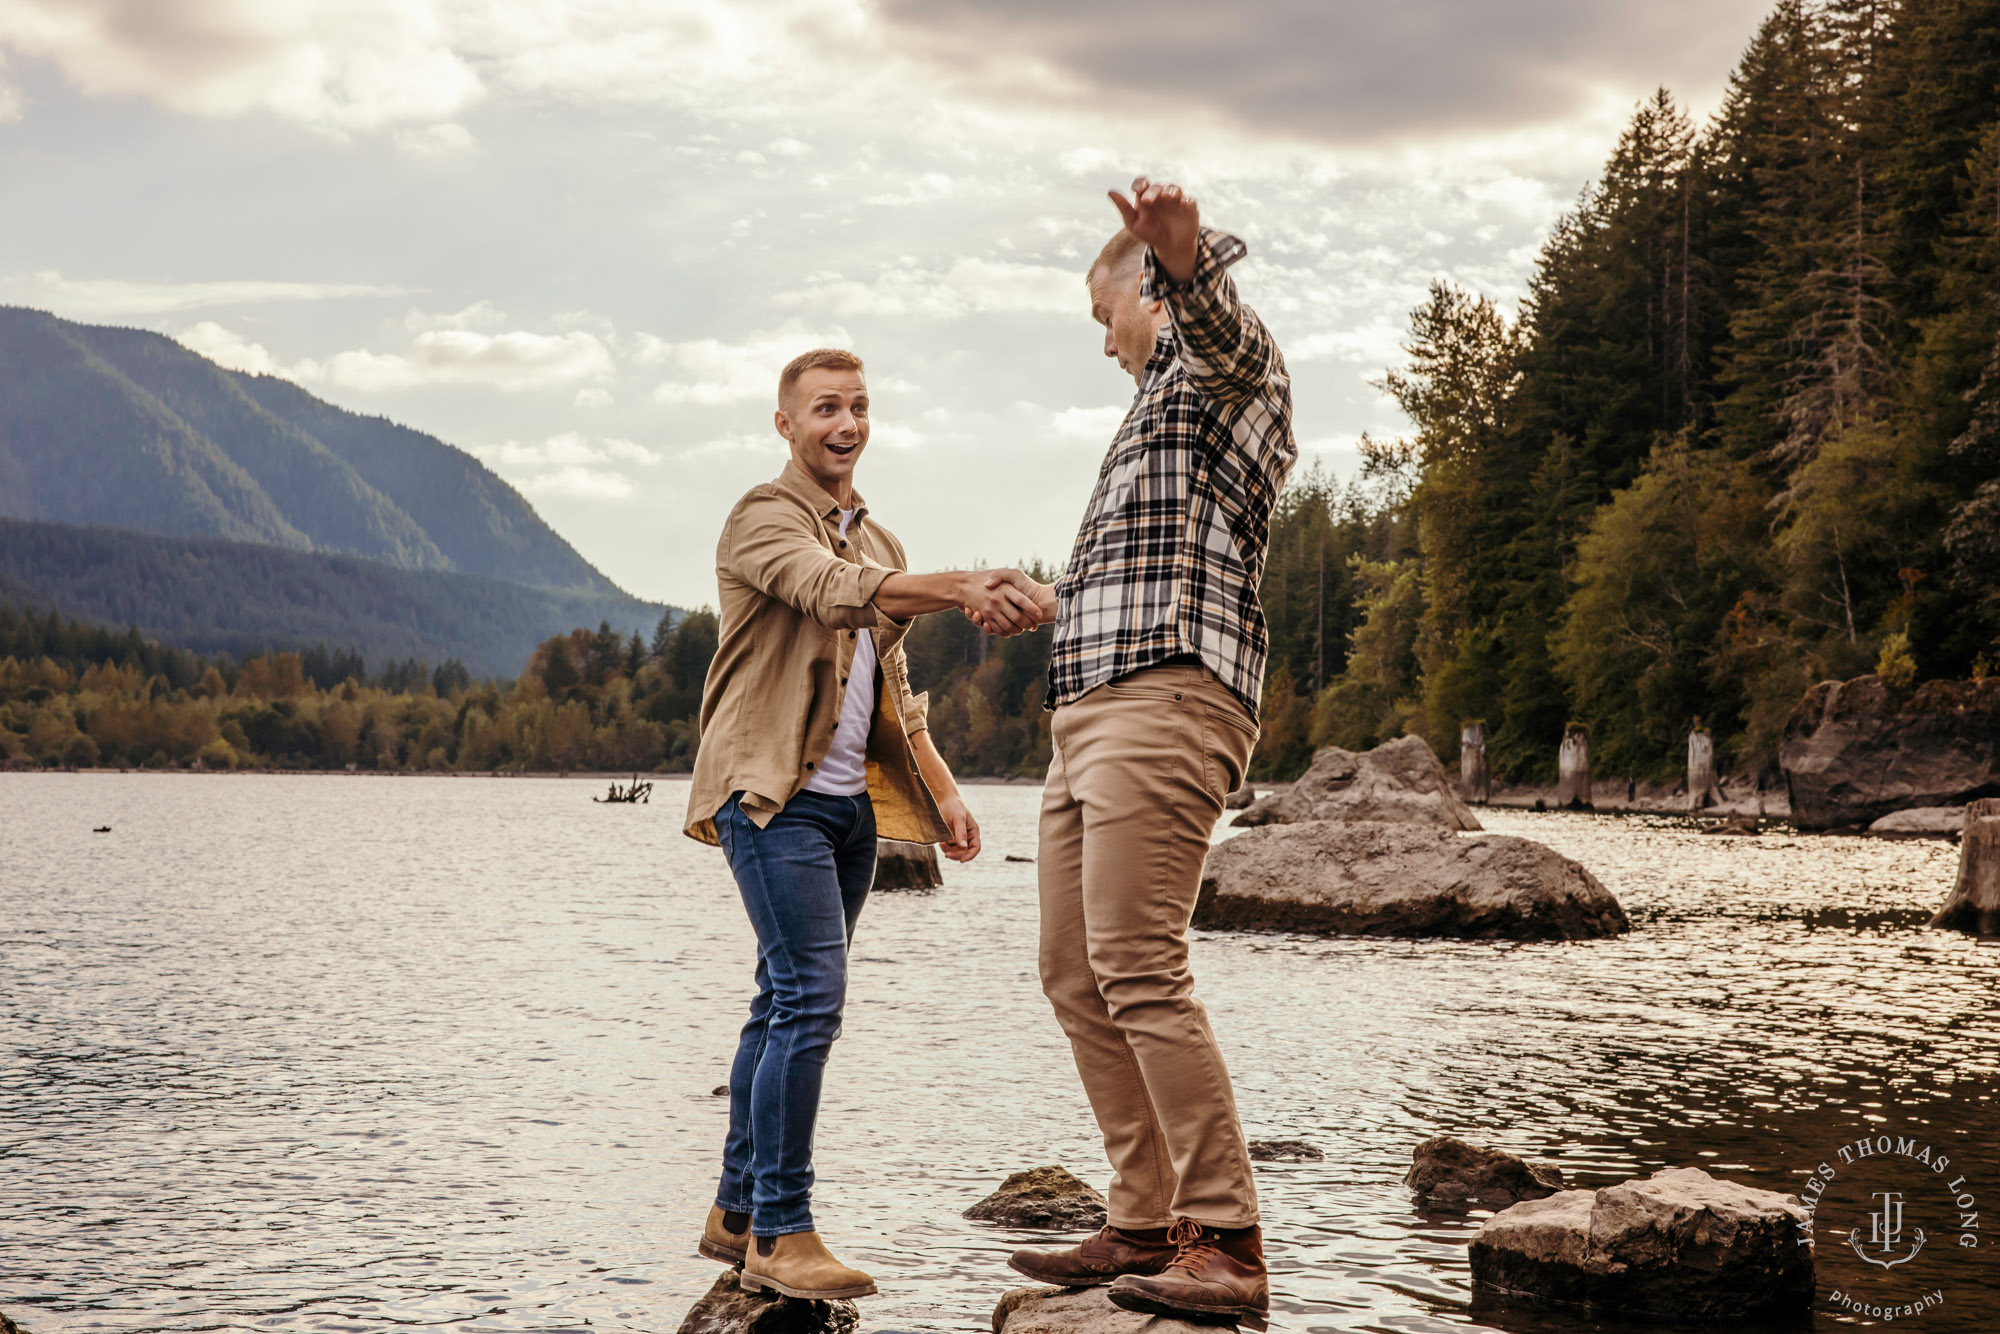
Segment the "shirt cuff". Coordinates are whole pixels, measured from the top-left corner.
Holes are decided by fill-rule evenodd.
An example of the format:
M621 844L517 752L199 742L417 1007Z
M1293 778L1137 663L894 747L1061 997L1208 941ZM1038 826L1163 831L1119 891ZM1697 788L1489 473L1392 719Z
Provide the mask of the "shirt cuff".
M1176 283L1160 268L1154 252L1148 246L1143 257L1142 298L1154 300L1210 287L1224 271L1247 254L1247 244L1235 235L1204 226L1201 230L1196 250L1196 261L1192 275L1186 283Z
M857 629L876 629L886 617L873 602L885 580L899 571L887 567L855 565L843 573L839 588L832 600L833 604L828 622L840 628Z

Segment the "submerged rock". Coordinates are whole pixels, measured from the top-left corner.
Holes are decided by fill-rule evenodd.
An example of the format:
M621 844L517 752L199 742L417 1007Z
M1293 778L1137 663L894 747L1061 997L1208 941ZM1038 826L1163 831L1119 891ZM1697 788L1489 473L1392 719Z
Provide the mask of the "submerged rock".
M1715 1322L1796 1316L1810 1310L1815 1290L1812 1252L1797 1241L1808 1215L1795 1197L1714 1178L1697 1168L1670 1169L1595 1191L1572 1190L1518 1203L1487 1220L1471 1242L1470 1258L1476 1293L1557 1305L1590 1313Z
M1210 851L1192 924L1200 927L1387 936L1530 940L1595 938L1629 931L1630 923L1617 901L1584 867L1540 844L1510 836L1460 837L1435 826L1319 821L1253 830Z
M1545 1198L1563 1189L1564 1180L1559 1168L1531 1163L1513 1154L1481 1146L1447 1134L1426 1140L1413 1151L1413 1163L1404 1180L1424 1206L1449 1209L1472 1206L1500 1209L1524 1200Z
M1103 1287L1068 1289L1045 1287L1026 1287L1008 1291L997 1304L992 1321L993 1334L1140 1334L1217 1334L1217 1326L1198 1324L1122 1310L1111 1303Z
M679 1328L679 1334L852 1334L860 1322L858 1309L852 1300L799 1300L762 1292L745 1292L739 1285L736 1270L726 1270L688 1312Z
M1076 1231L1101 1228L1108 1218L1105 1197L1060 1166L1050 1165L1015 1173L1006 1178L998 1190L964 1211L965 1218L1017 1227L1048 1228Z
M1296 1140L1272 1140L1268 1141L1250 1141L1247 1147L1250 1159L1259 1162L1287 1162L1320 1161L1325 1158L1324 1152L1309 1143Z
M1792 819L1801 831L1864 827L1896 810L1958 805L1977 797L2000 795L2000 677L1976 681L1931 681L1910 690L1890 687L1873 675L1844 682L1825 682L1809 690L1786 723L1779 759L1790 791Z
M876 869L872 892L936 889L943 884L939 855L935 845L878 838Z
M1721 821L1705 824L1700 831L1703 835L1714 836L1757 836L1761 833L1760 823L1754 815L1733 815Z
M0 1334L29 1334L24 1330L3 1313L0 1313Z
M1961 833L1966 824L1964 807L1916 807L1893 812L1874 821L1868 827L1867 833L1874 835L1918 836L1947 836Z
M1275 792L1255 802L1233 821L1236 826L1252 827L1320 820L1367 821L1427 825L1450 830L1477 831L1482 827L1457 792L1433 751L1420 737L1402 737L1360 754L1331 746L1318 750L1307 772L1283 792Z

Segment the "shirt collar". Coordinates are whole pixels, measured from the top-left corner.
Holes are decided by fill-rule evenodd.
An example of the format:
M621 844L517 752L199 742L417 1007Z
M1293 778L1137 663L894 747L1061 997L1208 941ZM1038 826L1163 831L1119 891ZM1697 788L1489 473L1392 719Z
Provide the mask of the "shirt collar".
M840 505L800 467L795 460L788 460L775 482L783 491L806 504L821 520L836 520L840 512ZM853 523L858 524L868 511L864 499L857 490L853 493L854 511Z

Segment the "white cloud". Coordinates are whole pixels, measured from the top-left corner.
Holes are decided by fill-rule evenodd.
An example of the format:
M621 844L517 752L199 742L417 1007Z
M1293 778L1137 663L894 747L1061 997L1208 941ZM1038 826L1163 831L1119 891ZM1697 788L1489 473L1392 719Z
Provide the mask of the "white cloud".
M508 316L489 301L481 300L454 312L442 313L427 312L413 308L406 313L402 322L404 328L412 332L445 329L455 330L496 328L506 323Z
M495 445L474 446L468 452L495 467L536 468L601 464L615 461L650 465L661 461L658 452L629 440L606 437L593 443L580 432L563 432L548 437L538 443L525 444L512 440Z
M261 110L333 134L376 129L401 122L446 122L482 95L481 79L453 42L466 36L462 25L450 24L450 0L293 0L264 4L201 0L5 0L0 5L0 44L24 56L47 59L88 96L139 96L184 113L219 117Z
M53 269L0 278L0 291L17 303L43 307L61 316L82 320L149 317L202 308L284 302L407 295L409 288L381 285L239 280L204 282L152 282L99 279L69 280Z
M785 364L804 351L823 346L844 347L852 342L846 330L836 326L816 331L795 321L769 332L754 334L739 343L708 339L668 342L649 335L640 334L634 359L643 365L670 365L679 376L661 382L652 393L656 403L711 405L764 399L775 403L777 380Z
M397 148L414 157L443 157L469 151L474 147L474 136L466 127L455 122L444 122L426 126L397 128L392 137Z
M609 378L612 372L611 352L594 334L578 331L549 335L518 331L490 335L470 330L446 329L420 333L407 353L380 353L364 350L344 351L322 361L302 361L293 369L297 378L365 392L384 392L435 385L474 384L510 391L550 388Z
M655 465L661 461L660 452L626 439L609 437L593 441L578 432L562 432L530 444L511 440L497 444L471 447L471 453L511 479L526 494L619 500L633 493L636 483L615 464Z
M611 406L614 400L610 391L600 387L587 387L578 390L572 401L573 406L580 409L599 409Z
M1126 406L1106 406L1094 408L1070 408L1054 413L1049 420L1049 430L1055 435L1069 439L1108 444L1127 414Z
M961 258L940 269L902 263L886 268L869 281L852 280L835 273L809 279L802 290L778 295L778 301L842 316L953 318L986 313L1023 312L1088 315L1088 304L1081 273L1053 266L978 258Z
M521 490L531 495L556 495L596 499L623 499L632 493L633 485L630 479L615 471L601 471L574 465L518 483Z
M201 321L182 331L177 340L186 348L227 368L254 374L282 374L282 369L275 357L263 346L240 336L213 321Z

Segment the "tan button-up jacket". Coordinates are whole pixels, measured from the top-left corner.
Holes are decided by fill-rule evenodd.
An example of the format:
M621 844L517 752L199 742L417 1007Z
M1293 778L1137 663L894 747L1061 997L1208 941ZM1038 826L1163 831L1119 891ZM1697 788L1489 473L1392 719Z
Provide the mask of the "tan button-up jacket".
M704 686L698 751L684 832L702 842L718 843L713 817L735 792L743 792L742 808L759 827L767 825L811 776L833 740L860 628L872 631L878 659L876 708L866 750L866 778L880 837L936 843L949 834L916 765L909 737L927 728L927 696L911 694L901 641L910 626L879 612L872 600L884 579L905 568L905 553L893 535L869 516L860 495L845 540L839 533L839 505L792 461L775 481L752 489L732 508L718 544L719 643Z

